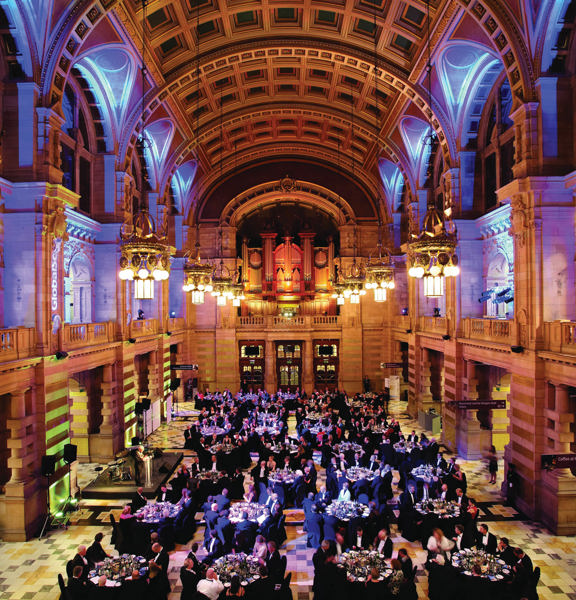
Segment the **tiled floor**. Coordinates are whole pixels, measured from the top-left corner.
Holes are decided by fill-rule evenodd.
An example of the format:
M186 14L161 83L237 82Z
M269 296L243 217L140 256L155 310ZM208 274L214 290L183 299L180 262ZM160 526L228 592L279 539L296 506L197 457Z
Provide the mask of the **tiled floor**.
M119 515L123 501L108 502L92 500L81 502L79 510L71 515L71 526L66 530L52 530L44 539L21 543L0 543L3 559L0 563L0 599L5 600L56 600L59 596L56 574L64 572L65 563L73 556L78 545L90 543L97 531L106 533L104 544L109 547L111 529L109 525L109 513ZM541 600L576 599L576 546L574 538L553 536L539 524L525 521L514 509L503 506L499 493L499 485L488 485L485 464L471 463L461 460L461 464L468 478L470 492L480 504L482 520L490 523L490 528L496 535L509 537L513 545L521 546L543 572L538 590ZM314 550L306 548L306 539L301 527L302 511L290 511L287 521L288 540L282 550L288 557L288 570L293 572L292 583L295 600L309 600L313 573L311 558ZM187 421L178 420L169 424L165 424L151 436L151 443L166 449L180 449L183 441L182 431ZM170 575L172 590L170 600L179 599L181 589L178 577L179 569L187 553L187 547L179 547L171 554ZM416 564L422 566L426 557L419 543L410 543L400 537L394 524L392 530L395 550L405 546ZM78 472L81 488L96 476L95 465L82 465ZM427 575L421 567L417 577L417 587L420 598L427 598ZM400 416L405 430L418 429L417 424L402 416L402 405L390 407ZM194 539L199 541L203 540L203 527L199 527ZM192 407L181 404L179 409L191 411ZM186 452L184 461L189 460L190 452Z

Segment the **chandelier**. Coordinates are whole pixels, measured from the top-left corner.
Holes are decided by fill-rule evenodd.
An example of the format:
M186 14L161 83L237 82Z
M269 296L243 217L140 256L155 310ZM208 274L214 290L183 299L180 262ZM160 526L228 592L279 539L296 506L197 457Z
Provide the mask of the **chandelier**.
M235 307L241 307L241 301L245 299L244 286L240 281L232 286L232 305Z
M203 263L200 256L200 246L197 228L194 258L187 252L185 265L183 269L184 271L185 282L182 289L186 292L191 292L192 303L196 305L204 304L206 292L211 293L213 289L211 278L212 270L212 265L208 263Z
M457 277L460 272L456 253L457 241L456 229L451 219L451 208L447 207L443 210L438 209L434 201L433 174L433 163L437 141L434 132L432 117L431 58L430 15L430 0L427 0L427 52L428 96L430 137L429 135L430 150L427 173L427 183L429 187L428 207L421 230L418 234L412 234L412 238L408 245L409 268L408 273L411 278L423 279L424 295L431 298L437 298L444 296L444 277Z
M354 256L352 264L348 270L344 272L343 277L344 284L343 295L346 298L350 300L351 304L360 304L360 296L365 295L366 291L364 285L366 277L366 273L362 264L356 260L356 256Z
M390 251L386 248L383 249L381 241L378 245L378 258L370 259L365 268L366 276L365 289L374 289L374 298L375 302L385 302L387 298L387 289L394 289L395 285L394 278L394 267Z
M228 299L234 298L234 278L232 273L224 263L221 257L219 264L215 268L212 274L212 295L216 297L217 305L220 306L225 306Z
M146 45L146 0L142 0L143 13L142 26L142 63L140 68L142 81L141 113L140 120L140 135L136 143L136 149L140 158L141 172L141 188L140 209L133 214L129 216L120 228L120 247L121 251L119 276L121 280L134 281L134 298L139 299L154 299L154 281L162 281L168 279L170 268L170 257L175 254L175 248L169 245L167 241L167 229L165 220L158 229L154 220L148 211L149 176L145 160L145 149L149 144L145 136L145 107L146 67L144 58Z

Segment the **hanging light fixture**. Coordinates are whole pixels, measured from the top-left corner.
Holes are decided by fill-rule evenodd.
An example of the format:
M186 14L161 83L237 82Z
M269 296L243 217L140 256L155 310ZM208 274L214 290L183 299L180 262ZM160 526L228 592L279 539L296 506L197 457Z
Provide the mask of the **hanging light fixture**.
M392 260L392 256L388 248L383 247L382 236L381 222L379 222L378 257L370 258L365 267L366 276L365 289L374 289L374 300L379 303L387 301L387 290L395 288L394 275L394 265Z
M221 229L219 233L220 243L219 253L220 261L214 269L212 273L212 296L216 297L218 307L219 306L225 306L228 299L232 299L234 296L234 278L233 274L230 270L224 263L222 256L222 232Z
M429 118L430 135L429 139L430 147L429 163L427 173L427 181L430 188L428 198L428 204L421 231L417 234L412 234L412 239L408 244L409 276L415 278L423 280L423 290L426 297L435 298L444 296L444 277L457 277L460 272L456 253L457 241L456 229L451 219L451 208L447 207L443 210L438 209L433 198L433 160L436 142L432 120L431 61L430 12L430 1L427 0L427 41L428 57L427 61Z
M183 270L184 270L185 282L182 289L186 292L191 292L192 303L196 305L204 304L205 298L205 293L209 293L213 291L211 277L213 266L207 262L202 262L200 254L199 229L197 224L196 231L195 256L191 256L189 250L186 254L186 261Z
M365 285L366 275L366 271L361 261L357 261L357 254L356 231L355 229L354 236L354 242L353 251L354 249L353 261L351 265L348 269L343 271L343 277L342 277L344 285L343 294L344 298L348 298L352 304L360 304L360 296L367 294L366 293Z
M134 298L139 299L154 299L154 281L162 281L168 279L170 268L170 257L175 254L175 248L169 245L167 241L167 227L165 222L158 228L153 218L148 211L149 176L145 160L145 150L150 145L145 135L145 106L146 68L145 60L146 40L146 8L147 0L142 0L142 56L141 71L142 87L140 129L140 135L136 143L136 149L139 156L141 168L141 189L140 208L136 213L127 218L120 228L120 247L121 251L119 276L121 280L134 281Z

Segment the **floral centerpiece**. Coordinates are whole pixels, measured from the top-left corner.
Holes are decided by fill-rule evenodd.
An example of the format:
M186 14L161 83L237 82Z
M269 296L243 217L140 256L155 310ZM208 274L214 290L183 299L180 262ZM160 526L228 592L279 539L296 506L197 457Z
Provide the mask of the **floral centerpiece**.
M140 556L124 554L118 557L107 558L93 570L89 574L90 579L95 578L105 575L108 580L117 581L121 581L127 577L131 576L133 570L138 570L142 576L146 573L147 565L146 559Z
M369 513L369 509L367 506L355 501L333 501L326 509L326 513L334 516L342 521L347 521L354 516L368 517Z
M209 481L215 483L223 477L224 477L224 473L220 471L203 471L198 472L198 478L202 480Z
M277 469L269 474L268 478L270 482L277 483L285 483L289 484L294 482L296 478L296 474L293 470L289 469Z
M338 451L342 453L350 451L354 453L358 453L363 454L364 450L361 445L354 442L345 441L340 443L337 447Z
M362 551L351 551L341 554L339 567L346 569L348 579L352 581L365 581L373 568L377 568L381 578L386 578L392 573L392 569L388 565L385 558L376 551L360 550Z
M209 448L209 452L213 454L217 454L220 452L227 454L231 453L235 449L235 445L230 443L219 443L215 444Z
M482 550L476 549L465 549L452 554L452 564L466 575L471 575L484 577L493 581L497 580L501 580L512 575L509 566L501 559Z
M176 518L181 510L181 506L173 504L169 502L157 502L154 504L147 504L135 513L135 517L140 520L147 523L157 523L164 518Z
M236 554L229 554L221 557L214 562L212 566L215 570L224 585L229 584L234 575L239 575L242 585L247 585L259 577L259 563L258 558L244 553L238 553Z
M375 473L369 469L362 467L354 467L347 468L346 475L349 480L354 482L363 479L370 481L374 479Z
M432 513L441 518L456 518L460 516L460 506L455 502L451 502L439 499L431 499L425 502L420 502L415 504L415 509L422 514L428 514Z
M230 506L230 511L229 518L231 522L241 522L243 512L246 512L249 520L256 521L263 514L265 507L264 505L252 502L236 502Z

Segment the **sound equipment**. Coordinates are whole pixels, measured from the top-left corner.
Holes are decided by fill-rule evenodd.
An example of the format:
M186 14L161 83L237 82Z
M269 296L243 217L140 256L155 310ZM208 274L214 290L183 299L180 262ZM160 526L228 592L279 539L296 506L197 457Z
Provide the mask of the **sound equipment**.
M318 348L318 354L321 356L332 356L334 350L332 345L320 345Z
M141 402L137 402L135 406L135 414L138 415L142 415L144 411L143 406Z
M521 353L524 351L524 347L520 345L516 346L511 346L511 351L514 353Z
M63 459L66 464L70 464L77 460L77 446L73 444L65 444L63 451Z
M65 358L68 357L68 353L64 351L58 351L55 353L55 357L60 360Z
M150 398L142 398L141 401L142 406L144 411L149 410L150 408L151 402Z
M250 356L259 356L260 350L259 346L257 345L248 345L250 346L245 346L245 356L249 357Z
M140 443L140 438L136 437L133 437L131 441L131 445L134 446L138 446Z
M179 378L172 378L170 384L170 389L171 391L175 391L180 387L181 379Z
M46 477L50 477L54 475L55 471L56 461L56 456L52 455L43 455L41 461L41 471L42 475Z

